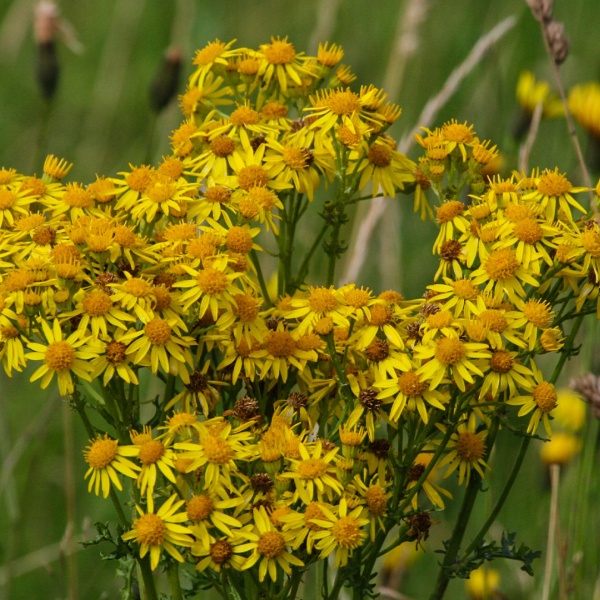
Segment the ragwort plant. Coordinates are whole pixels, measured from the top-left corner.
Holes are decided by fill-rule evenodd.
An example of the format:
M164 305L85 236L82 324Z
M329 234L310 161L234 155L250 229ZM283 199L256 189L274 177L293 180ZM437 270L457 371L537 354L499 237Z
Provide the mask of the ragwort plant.
M507 533L500 543L484 539L515 479L531 437L550 434L550 419L557 398L554 386L586 314L600 314L600 228L577 199L582 191L556 169L485 179L481 171L498 155L497 147L478 138L472 126L452 121L416 136L423 153L416 164L396 150L396 141L385 132L402 112L375 86L347 87L355 80L337 45L321 44L316 58L297 52L287 39L274 38L256 50L216 41L197 52L187 90L179 99L185 119L171 137L172 153L157 166L132 166L117 177L100 177L89 185L62 182L71 165L49 155L41 178L3 169L0 174L2 364L8 375L33 365L32 379L45 388L54 383L80 416L91 438L84 453L89 491L113 501L119 521L111 526L98 524L98 540L111 542L131 592L137 560L144 597L156 600L155 572L166 569L173 599L212 587L225 599L295 598L302 588L314 598L335 600L346 585L355 599L376 596L375 569L378 558L404 542L424 540L452 496L434 476L440 468L466 488L432 598L442 598L450 577L463 576L497 555L518 560L529 573L535 554ZM434 249L440 265L422 299L411 300L392 290L377 293L356 283L336 286L336 264L346 248L342 237L350 206L377 195L413 194L416 210L440 226ZM489 467L488 460L501 425L521 440L513 469L484 526L467 545L463 540L473 505ZM321 225L298 257L298 225L308 211L318 211ZM261 257L271 235L276 242L276 290L270 290ZM310 267L325 256L326 281L309 282ZM546 376L535 362L540 354L554 355L554 371ZM91 425L90 412L104 419L102 428ZM325 188L322 204L315 194Z

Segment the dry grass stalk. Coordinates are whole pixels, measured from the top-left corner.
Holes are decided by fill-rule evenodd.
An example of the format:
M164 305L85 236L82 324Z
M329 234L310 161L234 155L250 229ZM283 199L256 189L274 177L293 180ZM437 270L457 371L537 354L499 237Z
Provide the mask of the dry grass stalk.
M526 173L528 170L528 163L531 150L536 139L543 110L543 101L540 101L536 106L531 120L529 129L526 140L521 146L519 150L519 168L521 171Z
M318 5L316 24L309 41L308 47L309 53L316 55L319 44L328 40L331 36L335 27L341 0L320 0Z
M555 536L558 524L558 500L560 469L560 465L556 464L550 465L551 489L551 498L546 555L543 592L542 596L542 600L549 600L552 580L552 573L554 558Z
M597 220L600 219L600 215L593 191L590 175L585 163L582 150L578 139L572 114L569 108L565 90L560 74L559 66L566 58L568 51L568 39L564 33L564 24L555 22L551 17L551 1L550 3L550 15L540 15L539 4L544 4L543 0L525 0L532 9L535 18L539 21L546 51L550 60L555 80L564 109L568 128L576 153L584 181L584 185L588 188L591 207Z
M451 73L439 93L427 102L417 120L417 125L407 134L403 138L399 146L399 150L406 154L411 148L414 143L414 135L419 132L420 126L429 127L441 109L448 101L468 74L479 64L489 49L496 43L511 29L517 24L515 16L509 16L480 38L464 61Z
M483 58L486 52L516 24L515 17L509 16L480 38L464 61L450 75L439 93L429 100L416 122L426 127L430 125L436 117L439 111L453 94L464 79ZM376 226L385 210L385 198L377 196L370 204L368 214L362 219L348 263L342 282L356 281L366 257L370 241ZM399 151L405 154L410 150L414 141L414 136L419 130L420 126L415 126L403 139L399 145Z

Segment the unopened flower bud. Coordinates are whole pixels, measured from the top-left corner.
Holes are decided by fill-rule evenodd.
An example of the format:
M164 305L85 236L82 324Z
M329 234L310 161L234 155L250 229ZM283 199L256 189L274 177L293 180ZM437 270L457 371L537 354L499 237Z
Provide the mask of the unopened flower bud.
M152 109L158 113L162 111L169 103L176 94L178 86L181 67L181 50L178 48L169 48L160 66L150 87L150 101Z
M37 48L36 79L45 98L52 98L56 90L59 74L59 65L56 52L55 37L59 27L59 13L56 4L53 0L42 0L36 4L34 12L34 34Z

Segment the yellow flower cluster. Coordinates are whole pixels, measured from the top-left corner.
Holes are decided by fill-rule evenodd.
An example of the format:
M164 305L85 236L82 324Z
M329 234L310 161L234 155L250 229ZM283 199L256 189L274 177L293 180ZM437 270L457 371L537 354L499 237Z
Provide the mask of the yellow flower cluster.
M46 388L56 376L61 394L73 394L73 403L85 419L85 408L96 409L112 427L111 435L94 431L86 453L90 489L105 496L122 489L119 473L131 479L139 516L122 539L136 542L156 569L162 552L217 574L230 569L233 585L244 586L235 573L253 568L259 581L297 581L305 565L334 553L336 567L346 565L368 540L382 544L389 529L405 520L399 541L428 537L428 508L442 509L450 493L432 481L437 468L446 466L445 477L457 470L460 485L483 475L500 419L510 405L521 406L517 416L531 414L526 433L536 434L540 420L550 435L549 415L556 405L555 378L546 379L533 360L537 353L564 353L566 321L600 309L600 227L574 197L580 193L558 170L485 180L481 170L497 156L497 148L479 140L471 126L452 121L417 137L425 152L417 165L400 153L386 130L401 114L381 90L369 85L351 92L352 73L339 63L344 53L337 45L322 44L316 57L305 56L279 37L255 50L216 41L197 52L187 91L179 98L185 120L172 136L172 153L156 167L142 165L86 185L62 182L71 166L49 156L42 179L0 170L0 310L1 359L7 374L41 363L31 377ZM357 285L306 285L307 264L292 261L294 227L322 188L335 185L338 215L369 184L388 195L415 190L417 209L431 213L424 192L431 187L440 200L434 217L441 229L433 248L441 264L423 299L409 300L392 290L378 294ZM276 235L280 261L278 299L270 300L258 257L268 233ZM341 248L333 246L344 220L324 210L325 232L333 232L325 251L336 259ZM154 401L141 397L140 386L152 378L165 390ZM154 417L140 408L153 402Z

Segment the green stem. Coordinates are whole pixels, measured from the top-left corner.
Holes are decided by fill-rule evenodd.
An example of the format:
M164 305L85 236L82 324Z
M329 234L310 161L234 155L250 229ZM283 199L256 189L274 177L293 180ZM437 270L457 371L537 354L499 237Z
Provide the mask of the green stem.
M337 264L338 255L339 235L341 227L341 222L336 220L331 236L329 258L326 286L330 286L334 284L336 264Z
M178 568L178 562L171 562L167 570L167 574L170 588L173 600L183 600L183 597L179 579Z
M451 537L448 544L444 560L441 567L434 593L431 595L430 600L442 600L450 580L450 578L447 571L455 564L459 549L467 527L468 523L480 486L480 480L479 476L473 476L467 488L459 514Z
M261 289L262 294L268 308L272 308L273 305L271 301L268 293L267 288L263 275L259 260L255 249L252 249L250 253L251 259L256 269L259 282Z
M147 600L158 600L158 597L156 589L152 571L150 567L149 555L147 555L143 558L139 558L138 560L140 567L144 584Z
M298 273L294 280L294 287L301 287L308 272L310 261L314 253L319 246L330 225L328 222L325 222L322 227L306 255L298 271Z
M531 439L530 437L525 437L522 441L520 449L510 474L499 497L484 524L476 535L471 543L466 549L464 553L465 557L469 555L479 544L493 523L501 509L515 481L524 459Z
M444 560L441 567L435 590L430 600L442 600L450 580L449 571L456 563L460 547L466 531L477 496L481 488L481 479L477 474L473 474L468 486L463 501L452 535L448 543ZM495 440L499 424L498 418L495 418L492 422L489 432L486 453L484 457L487 459L491 453Z

